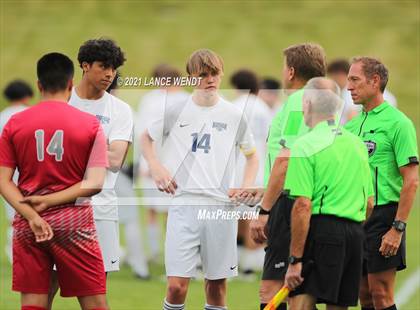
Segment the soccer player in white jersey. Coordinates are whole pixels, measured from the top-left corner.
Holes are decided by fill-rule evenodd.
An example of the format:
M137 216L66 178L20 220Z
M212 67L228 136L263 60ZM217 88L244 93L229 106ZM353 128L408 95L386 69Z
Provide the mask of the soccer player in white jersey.
M178 69L168 64L159 64L154 69L152 73L153 77L159 79L163 78L167 79L171 78L171 84L149 91L142 96L138 106L136 124L135 122L136 133L140 136L154 121L163 117L166 109L170 108L174 104L179 104L186 103L190 94L174 83L175 79L180 78L181 74ZM140 159L139 166L139 175L143 192L142 202L147 209L147 229L150 252L150 258L155 261L158 259L160 252L161 232L160 234L160 223L158 220L159 213L167 214L169 197L163 193L159 192L151 176L147 163L137 150L135 144L135 150L134 159Z
M253 71L246 69L242 69L233 73L230 78L230 82L237 91L238 96L232 103L243 111L247 117L255 142L257 153L259 158L265 158L266 154L266 141L271 121L273 117L270 108L263 100L258 97L259 93L259 82L257 76ZM241 278L249 281L255 278L255 271L261 269L264 261L264 253L263 245L257 244L251 238L249 227L250 220L241 220L239 223L239 233L238 237L243 241L243 247L240 247L239 258L239 263L241 274ZM236 172L236 179L235 186L239 188L242 184L242 172L246 161L243 157L237 159ZM260 161L257 177L254 186L259 187L263 187L264 175L264 164ZM240 210L247 210L248 206L241 206Z
M8 84L5 88L3 92L4 97L9 102L9 106L3 110L0 114L0 137L4 127L10 118L11 116L24 110L28 107L29 103L33 96L33 92L30 86L26 82L19 80L14 80ZM12 263L12 239L13 231L12 224L15 212L15 210L4 200L5 207L7 219L9 223L9 226L7 230L7 241L5 249L8 258L10 263ZM13 176L13 180L17 185L19 174L16 170Z
M201 257L205 279L206 309L226 309L226 279L237 275L237 255L236 250L237 218L224 218L202 219L201 215L211 215L215 212L226 212L235 210L228 197L228 190L233 184L236 158L240 149L247 158L242 186L247 187L253 185L258 168L258 160L252 135L246 120L241 111L218 95L218 91L223 73L223 61L216 53L206 49L194 51L187 62L187 73L193 77L201 77L201 83L195 89L194 93L186 104L174 106L168 110L163 119L154 122L143 135L142 144L143 153L149 165L152 175L159 189L175 196L169 209L165 247L165 262L168 284L166 297L163 308L174 310L183 309L190 278L195 277L198 258ZM163 137L162 148L163 157L159 161L154 148L155 142Z
M95 115L101 124L108 144L108 158L109 164L103 189L100 193L92 197L92 202L97 233L106 273L119 270L119 238L118 215L118 199L115 193L114 188L118 173L125 159L129 145L132 141L133 129L133 119L131 109L125 102L106 92L115 77L117 70L126 60L123 52L114 41L107 39L93 39L85 42L80 48L78 54L78 60L83 72L81 81L72 91L69 104L85 112ZM58 286L53 282L50 295L54 296Z
M125 61L124 53L112 40L104 39L96 39L85 42L79 49L78 60L83 72L81 83L73 89L69 104L85 112L95 115L101 124L108 142L108 156L110 165L102 192L91 199L94 207L94 216L106 272L119 271L119 242L118 219L118 201L114 188L118 173L125 159L129 145L132 141L133 127L133 118L131 108L124 102L106 91L115 77L116 71Z
M271 121L273 117L270 109L266 103L257 96L259 92L258 83L258 79L255 73L245 68L234 73L231 77L230 82L237 89L238 97L231 102L238 107L246 116L250 126L255 142L258 155L259 158L265 158L266 152L266 141ZM260 163L255 185L262 188L264 179L264 165ZM239 159L238 164L243 165L242 159ZM242 184L238 184L239 187Z

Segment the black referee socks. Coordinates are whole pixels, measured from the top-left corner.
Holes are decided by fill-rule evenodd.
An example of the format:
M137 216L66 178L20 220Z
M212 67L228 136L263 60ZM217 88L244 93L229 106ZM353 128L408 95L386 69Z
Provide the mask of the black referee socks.
M382 310L397 310L397 308L395 304L387 308L386 308Z
M381 309L384 310L398 310L395 304L387 308ZM375 310L375 308L371 307L362 307L361 310Z

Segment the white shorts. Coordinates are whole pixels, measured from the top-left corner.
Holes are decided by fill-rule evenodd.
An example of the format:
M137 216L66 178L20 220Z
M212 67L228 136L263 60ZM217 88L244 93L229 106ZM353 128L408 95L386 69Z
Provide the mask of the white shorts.
M118 210L119 224L125 224L130 222L131 221L138 221L139 217L138 206L136 205L122 205L124 206L119 206Z
M200 256L202 264L205 279L214 280L228 278L236 276L238 272L237 246L236 242L237 236L237 219L199 219L199 213L203 214L203 210L209 214L218 210L228 211L233 210L232 205L201 196L193 195L183 195L178 197L173 198L168 214L166 238L165 245L165 264L167 276L174 276L190 278L196 276L197 266ZM199 197L200 201L195 202Z
M119 271L119 228L118 221L106 220L95 220L98 238L100 246L102 253L105 271L106 272Z

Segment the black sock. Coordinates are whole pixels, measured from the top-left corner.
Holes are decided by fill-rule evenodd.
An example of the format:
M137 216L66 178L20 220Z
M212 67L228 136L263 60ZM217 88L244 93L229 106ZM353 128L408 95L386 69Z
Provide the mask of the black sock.
M395 304L387 308L386 308L382 310L397 310L397 308Z
M374 307L363 307L362 305L361 310L375 310Z
M287 305L286 303L282 303L275 309L280 310L287 310ZM267 305L267 303L261 303L260 306L260 310L263 310Z

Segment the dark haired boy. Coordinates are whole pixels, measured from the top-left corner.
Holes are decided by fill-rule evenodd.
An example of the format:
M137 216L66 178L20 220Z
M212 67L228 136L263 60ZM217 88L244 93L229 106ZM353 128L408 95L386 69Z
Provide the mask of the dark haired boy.
M72 61L65 55L57 53L51 53L42 57L37 63L38 87L41 93L41 102L35 106L12 116L5 126L0 141L0 193L17 212L14 220L13 253L13 290L21 292L21 310L46 310L48 306L48 294L50 289L53 266L55 263L62 297L77 296L82 309L106 310L106 281L100 249L98 244L90 201L75 205L76 197L89 197L100 192L105 176L105 169L107 162L105 138L98 121L93 117L66 104L72 90L74 69ZM16 167L20 173L18 185L13 182L12 177Z
M123 52L114 41L107 39L93 39L85 42L79 49L78 58L79 64L83 71L82 81L77 86L73 88L69 104L85 112L95 115L101 124L108 142L108 158L110 166L107 174L103 192L91 198L94 208L94 216L101 248L104 260L105 272L119 271L119 241L118 218L118 203L114 188L118 173L124 161L129 145L132 141L133 121L131 109L126 103L106 91L114 80L118 68L123 65L126 59Z

